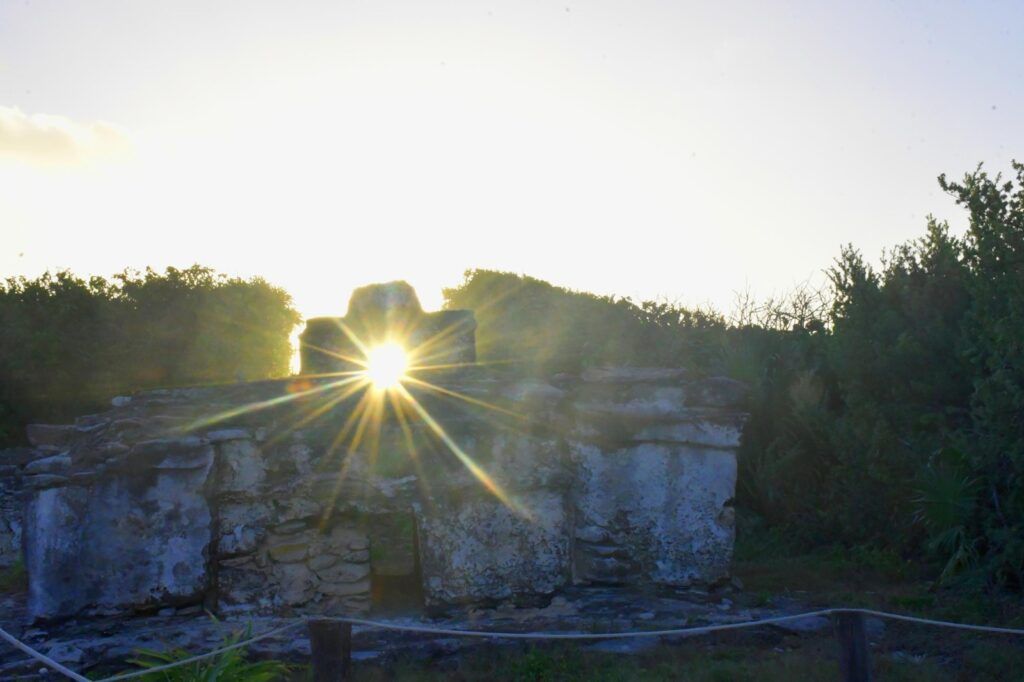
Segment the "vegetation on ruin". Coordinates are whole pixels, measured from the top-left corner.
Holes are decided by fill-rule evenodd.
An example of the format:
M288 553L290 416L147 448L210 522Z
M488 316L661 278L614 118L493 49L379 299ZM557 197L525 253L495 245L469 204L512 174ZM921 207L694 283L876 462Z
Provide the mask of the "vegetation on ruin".
M85 279L64 271L32 279L10 278L0 284L0 447L20 442L25 424L31 421L61 421L108 406L111 396L145 388L269 378L288 374L291 352L288 338L300 318L286 292L260 279L227 278L205 267L195 266L185 269L168 268L164 273L123 271L110 279L95 277Z
M290 670L290 666L280 661L270 660L250 661L247 650L243 647L224 652L216 656L166 670L153 672L138 678L146 682L269 682L285 679ZM136 657L128 662L140 669L147 670L194 657L196 653L184 649L177 648L168 650L140 649L136 651ZM252 624L226 637L220 646L228 647L252 636Z
M844 247L828 272L829 287L821 292L799 289L790 296L756 305L744 296L732 318L662 302L642 302L565 290L528 277L489 271L470 271L461 285L445 292L448 306L477 310L481 361L513 363L526 371L550 372L603 363L678 365L743 379L752 385L751 415L739 460L738 503L746 530L762 535L769 528L802 550L826 546L877 549L923 564L941 583L1020 590L1024 583L1024 346L1024 167L1015 163L1013 179L990 175L980 166L957 183L941 176L938 183L967 211L969 226L963 237L952 235L946 224L930 218L923 237L888 251L876 269L852 246Z
M743 296L730 318L711 310L692 310L667 302L641 302L565 290L523 275L471 270L461 285L444 291L448 308L472 308L477 314L479 359L510 371L547 375L602 364L668 365L733 376L751 384L750 419L744 437L737 494L741 537L774 537L792 552L836 548L909 561L937 584L965 586L988 592L1024 588L1024 289L1024 164L1014 164L1012 178L991 175L980 166L956 182L941 176L938 183L965 209L970 225L961 237L931 218L921 238L892 248L876 267L852 246L844 247L828 271L828 287L822 291L803 290L759 304ZM15 442L25 422L64 419L104 404L112 395L146 387L266 378L288 373L288 337L298 319L287 294L261 280L229 279L197 266L84 280L64 271L32 280L10 279L0 286L0 439Z
M11 593L21 592L27 589L27 574L24 563L19 560L9 566L0 568L0 595Z

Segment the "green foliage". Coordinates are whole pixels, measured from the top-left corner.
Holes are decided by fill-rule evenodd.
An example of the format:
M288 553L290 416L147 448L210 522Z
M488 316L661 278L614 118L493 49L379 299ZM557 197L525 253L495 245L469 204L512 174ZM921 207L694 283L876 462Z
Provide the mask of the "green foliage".
M194 266L183 270L169 267L164 273L124 271L110 280L98 277L86 280L67 272L47 273L35 279L11 278L0 284L0 444L17 441L26 422L66 419L104 405L114 395L143 388L264 378L288 374L290 356L289 335L299 319L286 292L259 279L244 280L217 275L209 268Z
M694 638L669 644L657 644L644 652L627 655L597 651L576 645L489 649L463 654L451 669L443 669L436 661L404 660L379 666L359 666L357 675L360 680L398 680L404 682L445 679L462 681L567 682L687 681L706 682L820 680L829 681L836 679L837 669L834 640L829 632L825 637L807 640L782 640L779 646L766 646L764 641ZM954 672L929 661L913 662L875 654L873 661L876 676L887 680L926 681L959 679ZM1022 659L1018 651L1003 653L999 662L988 666L990 670L1011 670L1010 665Z
M725 319L713 312L687 309L667 303L650 301L637 304L628 298L619 298L572 291L529 277L485 270L470 270L461 286L444 290L446 307L474 309L478 321L477 346L479 360L491 363L509 363L528 373L550 373L562 371L577 371L582 367L606 364L674 365L704 368L720 364L714 355L720 348L718 338L726 326Z
M963 435L972 475L977 478L977 505L968 531L980 547L992 580L1021 589L1024 577L1024 419L1024 298L1024 164L1014 162L1015 181L1003 181L1001 176L990 177L980 167L957 184L940 177L941 186L968 210L970 222L964 246L965 258L973 275L969 283L970 304L964 325L964 352L971 365L974 389L970 403L972 421Z
M446 291L447 305L477 310L481 358L486 361L513 361L534 371L575 371L590 364L678 365L742 379L751 384L750 413L739 458L738 505L799 547L874 547L935 562L935 575L943 581L958 579L982 585L1024 588L1024 340L1024 164L1013 163L1014 179L989 176L980 166L957 183L940 177L940 186L968 211L969 227L964 236L952 236L947 225L929 217L924 236L888 251L875 268L852 246L844 247L828 272L828 291L801 289L759 305L745 295L730 320L712 312L568 291L528 277L479 270L467 272L463 285Z
M951 236L946 225L930 219L925 237L892 250L876 272L853 247L845 248L829 273L832 303L817 344L791 332L782 345L802 350L773 356L786 359L783 369L756 382L754 411L741 458L740 498L743 504L812 545L835 542L893 547L910 556L922 550L939 561L938 576L943 580L966 574L1019 587L1023 555L1018 523L1024 520L1016 485L1016 457L1008 454L1022 442L1016 389L1023 378L1012 352L1024 332L1024 321L1012 317L1022 301L1019 272L1005 269L1007 256L986 259L985 243L994 249L1023 235L1021 190L988 179L979 170L960 185L940 181L971 210L971 228L963 239Z
M27 573L23 562L19 560L6 568L0 569L0 594L23 592L27 586Z
M285 678L290 668L282 662L270 660L253 662L247 660L244 648L236 648L216 656L166 670L144 675L137 679L152 682L269 682ZM141 669L149 669L190 658L196 654L180 648L166 651L159 651L151 649L136 649L136 658L128 661ZM226 637L221 646L225 647L233 645L244 639L251 637L251 626Z
M935 578L1024 590L1024 281L1024 164L1013 163L1014 178L988 175L980 166L957 183L940 176L939 183L967 212L970 224L964 236L952 236L947 225L929 217L924 237L893 248L874 267L852 246L844 247L828 272L827 290L801 289L758 305L743 296L733 317L656 301L640 302L567 290L530 277L484 270L468 270L461 285L444 291L447 307L475 310L479 359L529 374L549 374L603 364L676 366L743 379L751 385L750 413L739 458L738 507L793 549L842 547L844 551L878 551L877 556L918 557L934 565ZM26 421L65 418L105 402L111 395L143 387L263 378L287 373L288 335L298 318L286 294L260 280L227 279L197 267L85 280L64 272L32 280L12 279L0 287L0 439L12 440Z
M962 453L954 448L941 450L935 459L920 475L919 493L916 499L916 518L925 528L929 535L925 548L945 561L939 580L947 581L960 572L975 564L978 556L976 539L972 535L970 527L978 494L978 479L972 476Z
M511 659L508 669L508 679L525 682L529 682L541 680L564 680L579 679L582 666L582 657L578 648L557 649L540 647L527 648L520 656Z

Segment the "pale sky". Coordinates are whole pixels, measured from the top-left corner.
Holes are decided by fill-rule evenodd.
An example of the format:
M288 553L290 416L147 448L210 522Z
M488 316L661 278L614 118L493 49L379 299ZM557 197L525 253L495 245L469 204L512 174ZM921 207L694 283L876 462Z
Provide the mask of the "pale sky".
M0 1L0 277L67 267L81 274L110 274L127 267L205 264L232 275L261 275L290 291L304 315L342 314L352 287L397 277L411 281L427 308L440 305L440 289L473 267L516 271L578 289L726 308L740 288L767 296L819 275L848 241L875 259L883 248L922 234L928 212L962 229L965 219L934 182L941 171L957 177L980 161L1005 172L1011 158L1024 159L1024 2L554 2L306 1Z

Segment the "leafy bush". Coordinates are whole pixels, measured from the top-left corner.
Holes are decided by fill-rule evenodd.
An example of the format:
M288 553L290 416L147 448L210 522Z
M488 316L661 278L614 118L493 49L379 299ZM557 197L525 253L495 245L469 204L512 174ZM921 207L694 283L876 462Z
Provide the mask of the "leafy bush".
M460 286L444 290L446 308L471 308L477 316L477 350L480 361L511 365L527 373L552 373L603 364L675 365L705 368L721 364L715 355L721 346L718 336L727 328L724 318L711 311L686 309L669 303L649 301L638 304L629 299L572 291L530 277L485 270L469 270Z
M0 284L0 444L19 440L26 422L66 419L104 405L112 396L142 388L277 377L288 373L290 357L289 335L299 319L288 294L260 279L244 280L217 275L210 269L194 265L186 270L169 268L162 274L147 269L144 273L122 272L110 280L98 277L86 280L67 272L47 273L35 279L11 278Z
M969 228L962 238L951 234L947 225L929 217L924 237L892 248L875 268L852 246L844 247L828 273L827 291L799 288L788 296L756 304L746 295L728 320L714 312L572 292L528 277L478 270L468 272L462 285L444 292L449 306L477 309L481 359L514 362L537 371L563 371L602 363L684 366L743 379L751 385L750 416L739 458L738 506L802 546L880 547L936 563L935 574L944 581L966 576L976 583L1024 589L1024 344L1024 165L1015 162L1013 180L989 176L980 166L957 183L940 176L939 183L968 212Z

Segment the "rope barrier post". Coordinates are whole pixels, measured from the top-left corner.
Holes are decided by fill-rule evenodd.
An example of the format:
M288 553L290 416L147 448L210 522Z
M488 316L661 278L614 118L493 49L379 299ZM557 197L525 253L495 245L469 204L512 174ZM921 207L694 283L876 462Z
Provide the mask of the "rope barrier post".
M864 614L857 611L840 610L833 614L835 632L839 646L840 679L844 682L871 682L870 658L867 640Z
M347 682L352 679L351 651L352 645L352 623L313 618L308 621L308 627L311 651L314 682Z

